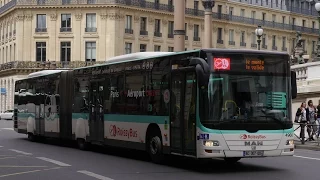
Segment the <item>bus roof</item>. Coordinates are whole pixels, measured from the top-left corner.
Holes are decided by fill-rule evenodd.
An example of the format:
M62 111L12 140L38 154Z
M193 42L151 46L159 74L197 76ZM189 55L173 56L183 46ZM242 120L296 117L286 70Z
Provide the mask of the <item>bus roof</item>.
M220 53L245 53L256 54L260 54L262 53L268 55L288 55L288 56L290 55L286 52L275 51L263 50L244 49L230 49L214 48L209 48L205 49L200 49L205 52Z
M207 53L242 53L259 54L264 53L262 54L271 55L285 55L289 56L290 55L286 52L272 51L263 50L243 49L233 49L213 48L208 48L204 49L198 49L186 51L176 52L140 52L123 55L116 56L108 59L107 61L106 59L106 63L101 64L97 64L90 66L75 68L74 70L86 69L87 68L93 67L97 67L125 62L135 61L148 59L149 58L156 58L168 56L172 55L187 54L185 53L199 52L201 51Z
M43 76L57 73L64 71L69 71L67 70L41 70L43 71L33 72L35 73L30 73L27 77L27 78L31 78Z
M186 51L178 52L141 52L128 54L124 55L116 56L105 61L107 62L102 64L97 64L90 66L76 68L73 70L78 70L93 67L97 67L114 64L118 64L118 63L134 61L143 60L150 58L156 58L163 57L171 55L177 55L182 54L195 52L199 52L201 50L197 49L195 50ZM109 61L110 59L110 63Z
M113 57L106 60L106 64L110 64L120 62L118 63L125 61L139 59L148 58L157 56L166 55L170 55L176 53L174 52L136 52L138 53L134 53L122 55Z

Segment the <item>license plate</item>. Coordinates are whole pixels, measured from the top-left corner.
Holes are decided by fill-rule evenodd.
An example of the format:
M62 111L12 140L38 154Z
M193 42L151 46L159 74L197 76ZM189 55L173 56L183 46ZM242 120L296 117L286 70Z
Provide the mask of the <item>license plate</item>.
M243 151L243 156L263 156L264 155L264 151Z

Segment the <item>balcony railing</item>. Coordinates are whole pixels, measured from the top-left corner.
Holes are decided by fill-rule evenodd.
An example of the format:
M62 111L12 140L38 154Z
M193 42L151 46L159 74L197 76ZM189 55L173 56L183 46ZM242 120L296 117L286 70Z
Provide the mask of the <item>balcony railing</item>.
M277 1L275 2L279 2L275 4L273 0L273 4L271 0L258 0L260 1L252 0L231 0L229 1L237 2L254 5L257 6L261 6L274 9L287 11L290 12L302 14L309 15L317 16L318 14L313 4L311 4L311 8L307 9L308 8L297 7L293 5L295 4L286 4L286 1Z
M128 6L142 8L152 10L160 11L164 11L172 14L172 8L174 8L172 5L149 2L142 0L96 0L92 1L84 0L52 0L48 1L40 0L12 0L0 8L0 14L3 13L16 6L55 6L59 5L63 6L70 5L83 5L87 4L102 5L122 5L128 7ZM318 34L318 29L299 26L294 25L275 22L239 16L213 12L213 18L223 21L255 25L261 25L265 28L273 28L286 30L297 31L301 31L302 33L313 34ZM204 11L190 8L186 8L185 11L186 15L197 16L204 17ZM313 15L317 13L312 10L302 11ZM298 11L297 8L293 8L290 10L294 12ZM243 2L243 0L231 0L238 2ZM271 6L274 8L281 7L280 3L279 6ZM270 5L266 6L263 1L262 6L268 7ZM283 9L285 5L283 3L282 7ZM278 2L284 2L283 0Z
M12 61L14 62L3 63L5 64L0 64L0 72L13 69L36 69L34 70L40 69L38 70L45 69L70 69L88 66L94 65L95 64L104 63L103 61L99 62L95 62L75 61L65 62L57 61L59 62L51 61L42 62L38 61Z

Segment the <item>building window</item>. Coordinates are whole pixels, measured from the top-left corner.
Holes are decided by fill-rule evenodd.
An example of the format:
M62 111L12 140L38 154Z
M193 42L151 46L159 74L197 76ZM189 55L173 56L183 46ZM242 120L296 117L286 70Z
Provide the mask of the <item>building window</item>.
M86 61L96 61L96 42L86 42Z
M168 47L168 52L174 52L174 47Z
M229 15L232 16L233 14L234 9L235 8L231 7L229 9Z
M222 28L218 28L217 37L218 40L222 40Z
M286 37L282 37L282 51L287 51L286 44Z
M146 44L140 44L140 52L146 52L147 46Z
M35 32L47 32L46 23L46 15L44 14L37 14L37 26Z
M312 21L312 29L315 29L315 21Z
M266 34L263 34L262 36L262 40L261 43L262 41L262 46L266 46L267 45L266 38Z
M256 34L253 32L251 35L251 42L252 40L251 44L256 44L257 43L256 38Z
M241 9L240 14L241 17L245 17L245 9Z
M125 33L129 34L133 34L132 23L132 16L130 15L126 15L125 28Z
M272 45L273 47L271 48L275 49L276 45L276 36L274 34L272 37Z
M45 61L46 61L46 42L36 42L36 61L42 61L40 62Z
M60 32L71 32L71 14L62 14L61 17L61 25Z
M251 18L255 19L256 17L256 11L252 11L251 14Z
M132 43L125 43L125 54L128 54L132 53Z
M315 53L316 51L316 47L315 49L316 45L316 41L312 41L312 53Z
M174 22L173 21L169 21L168 26L168 38L173 38L174 37L173 33L174 31Z
M154 36L158 37L162 37L161 28L161 20L159 19L155 19L155 27Z
M159 19L155 19L155 31L156 33L160 33L161 31L161 20Z
M154 51L161 51L161 46L159 45L154 45Z
M124 28L129 29L131 30L132 28L132 16L130 15L126 15L126 27Z
M240 42L243 43L245 42L245 31L242 31L241 34L240 38Z
M140 20L140 31L147 31L147 18L145 17L141 17Z
M199 25L195 24L194 27L194 41L200 41L199 32Z
M232 29L230 30L229 31L229 41L232 42L234 41L234 30Z
M88 32L95 32L97 31L96 22L96 14L94 13L89 13L91 14L86 14L86 26L85 31Z
M194 1L194 9L197 10L199 9L199 2L198 1Z
M71 42L61 42L61 61L65 62L68 61L68 63L71 59Z

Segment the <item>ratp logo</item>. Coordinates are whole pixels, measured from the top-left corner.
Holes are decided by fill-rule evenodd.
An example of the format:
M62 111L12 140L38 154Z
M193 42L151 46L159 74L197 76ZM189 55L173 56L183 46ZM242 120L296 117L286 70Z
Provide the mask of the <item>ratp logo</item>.
M240 139L247 139L247 135L246 134L242 134L241 136L240 134Z

